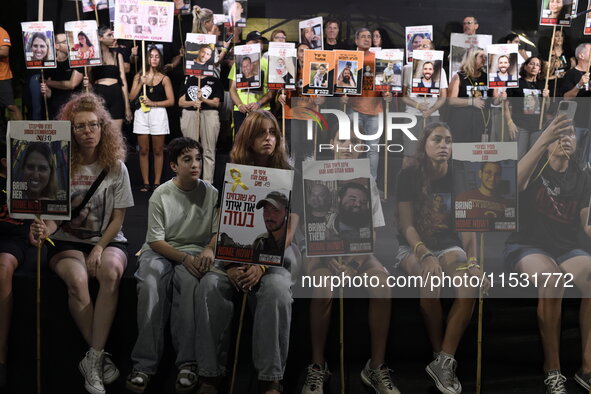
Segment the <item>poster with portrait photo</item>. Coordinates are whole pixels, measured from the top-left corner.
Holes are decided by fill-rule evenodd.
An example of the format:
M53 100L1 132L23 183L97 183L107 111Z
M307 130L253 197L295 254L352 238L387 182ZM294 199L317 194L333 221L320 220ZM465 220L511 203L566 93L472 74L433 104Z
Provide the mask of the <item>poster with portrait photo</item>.
M495 44L487 46L488 62L488 68L489 77L488 79L490 88L518 88L519 84L518 80L520 75L518 75L519 69L518 60L519 56L518 49L518 44Z
M386 91L395 92L402 92L402 79L404 56L404 50L400 49L383 49L375 52L375 90L382 92Z
M187 15L191 14L191 0L172 0L174 3L174 15Z
M227 16L227 21L225 22L228 26L245 27L247 26L247 1L245 0L235 1L237 0L223 0L223 14Z
M202 34L186 33L185 52L185 74L198 76L202 75L207 76L214 76L214 71L215 51L216 35Z
M426 39L433 41L433 25L425 25L423 26L408 26L405 28L406 46L406 63L408 64L413 61L413 51L420 48L421 40Z
M291 192L293 184L293 171L263 167L248 166L226 163L222 201L220 209L220 219L215 258L224 261L229 262L275 266L282 266L290 206Z
M49 21L42 21L38 22L22 22L21 24L26 68L33 69L56 68L57 64L55 58L55 39L54 35L53 22Z
M297 53L294 43L282 42L269 42L269 60L269 71L268 88L272 90L277 90L281 89L292 90L296 90L297 66Z
M101 57L100 43L98 39L98 34L97 25L95 20L85 20L83 21L76 21L66 22L64 27L67 40L69 60L70 67L97 66L102 64Z
M7 160L9 164L7 174L7 201L10 217L24 219L33 219L39 214L43 219L62 220L70 220L70 164L71 130L70 121L9 121L6 139L7 147Z
M108 0L82 0L82 5L83 11L84 13L89 12L93 12L95 9L100 10L106 9L109 7Z
M541 3L540 22L539 24L543 26L556 26L571 27L571 19L577 12L577 0L542 0Z
M586 35L591 35L591 12L590 12L586 14L585 15L584 30L583 34ZM591 10L591 0L588 0L587 9L587 10Z
M259 88L262 86L261 69L261 45L257 43L258 44L235 46L234 50L236 70L236 89L242 89Z
M448 76L450 82L453 77L460 69L460 67L468 50L473 47L486 48L490 45L492 45L492 35L483 35L479 34L473 35L467 35L459 33L452 33L450 39L450 52L449 59L450 63L449 68L450 71Z
M412 82L412 86L411 93L429 95L435 96L440 94L440 93L443 59L444 54L443 51L421 50L414 51Z
M305 44L312 50L323 50L323 17L311 18L313 19L304 20L299 22L299 42Z
M334 50L336 72L334 73L335 79L334 84L335 82L334 94L360 95L362 94L364 57L364 53L360 51Z
M115 11L114 32L115 38L119 39L152 41L165 42L172 42L172 37L174 22L174 3L167 1L127 0L117 0L117 5Z
M302 90L302 95L332 96L334 92L335 55L333 51L311 50L304 50L304 64L302 72L303 83Z
M373 224L371 187L370 180L369 159L352 160L306 161L302 162L305 201L304 218L307 252L307 256L341 256L373 253Z
M542 91L538 89L523 89L523 115L538 115L541 113ZM513 100L518 99L517 97Z
M453 167L454 189L454 206L455 228L457 232L510 232L518 230L517 200L518 196L517 185L517 167L518 157L517 142L481 142L477 143L453 143L454 160Z

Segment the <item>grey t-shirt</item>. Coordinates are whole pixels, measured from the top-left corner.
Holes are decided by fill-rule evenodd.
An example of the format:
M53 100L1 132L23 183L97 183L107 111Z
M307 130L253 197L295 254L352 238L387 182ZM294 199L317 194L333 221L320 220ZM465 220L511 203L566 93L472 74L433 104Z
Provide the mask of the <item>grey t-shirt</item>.
M190 191L185 191L176 186L172 179L163 184L155 190L149 201L148 218L148 228L146 236L146 243L142 246L142 251L149 249L149 243L161 240L165 241L177 250L194 255L199 254L207 245L217 230L218 222L217 207L218 190L209 183L199 180L196 187Z

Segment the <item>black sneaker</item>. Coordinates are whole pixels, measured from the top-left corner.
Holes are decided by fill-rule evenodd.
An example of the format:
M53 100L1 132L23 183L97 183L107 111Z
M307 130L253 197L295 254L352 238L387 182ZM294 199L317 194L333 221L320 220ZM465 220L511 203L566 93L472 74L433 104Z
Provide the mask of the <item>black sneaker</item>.
M559 370L554 370L546 373L546 377L544 383L546 386L546 394L568 394L566 388L565 384L566 380L567 380L565 376L561 374Z

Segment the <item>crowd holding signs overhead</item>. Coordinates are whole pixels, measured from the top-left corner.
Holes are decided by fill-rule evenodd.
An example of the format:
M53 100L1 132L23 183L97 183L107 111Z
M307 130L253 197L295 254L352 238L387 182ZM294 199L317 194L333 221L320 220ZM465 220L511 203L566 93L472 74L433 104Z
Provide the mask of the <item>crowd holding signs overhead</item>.
M571 54L564 46L565 30L577 14L577 1L542 0L539 25L554 27L549 52L530 57L511 34L495 45L491 35L480 34L476 16L463 19L463 33L451 33L449 55L436 47L433 25L405 26L403 44L392 45L385 29L356 28L352 46L339 39L340 21L319 16L297 22L297 37L276 28L269 43L260 31L248 30L247 1L224 0L218 14L185 1L116 0L83 2L83 11L114 8L112 28L90 20L69 21L60 27L49 21L22 22L25 66L42 78L29 78L27 88L39 95L32 120L24 122L13 100L7 56L11 38L0 28L0 97L15 121L9 123L2 163L5 214L0 221L0 266L9 273L1 288L10 288L13 274L29 247L47 247L49 265L67 285L71 313L89 349L79 365L87 392L103 394L120 373L105 349L117 302L117 288L130 253L122 228L126 209L134 205L130 177L141 178L139 193L150 193L146 239L138 258L138 335L126 388L142 394L158 370L163 353L164 330L169 318L178 373L175 385L177 392L217 393L226 374L235 292L242 292L253 308L253 362L263 393L280 394L289 348L293 292L307 278L373 276L381 286L367 289L372 355L361 372L361 381L381 394L399 394L385 361L392 291L386 284L394 275L483 278L478 287L456 286L454 304L446 322L440 300L443 289L422 287L418 291L434 356L425 369L441 393L461 394L455 355L479 294L495 284L487 280L478 255L487 232L511 232L502 256L510 270L523 275L570 274L581 295L582 365L574 380L587 390L591 387L591 256L577 241L579 228L591 239L589 212L591 177L578 161L589 163L589 113L587 103L573 99L589 96L589 44L580 44ZM320 394L330 374L324 353L334 290L325 285L309 289L312 353L301 394ZM560 307L564 287L538 288L547 393L566 393L558 355ZM376 230L389 223L398 227L395 267L379 260L376 238L390 236ZM137 140L140 172L127 174L123 120L132 121ZM182 137L172 139L166 148L174 179L162 180L165 139L177 114L169 108L179 108ZM192 31L181 32L181 48L171 55L175 17L193 12ZM233 123L229 163L216 162L218 134ZM390 183L396 197L396 215L384 216L381 196ZM6 385L6 330L0 329L0 386ZM92 303L85 281L96 276L101 287L96 303ZM388 158L403 158L396 182L388 176ZM184 82L178 85L170 75L178 67L183 69ZM8 307L0 303L0 322L9 322ZM41 121L44 104L54 120ZM153 152L154 176L150 177L150 146ZM139 41L128 48L116 39ZM224 182L215 185L216 165ZM50 236L55 246L42 242ZM398 125L399 116L410 122Z

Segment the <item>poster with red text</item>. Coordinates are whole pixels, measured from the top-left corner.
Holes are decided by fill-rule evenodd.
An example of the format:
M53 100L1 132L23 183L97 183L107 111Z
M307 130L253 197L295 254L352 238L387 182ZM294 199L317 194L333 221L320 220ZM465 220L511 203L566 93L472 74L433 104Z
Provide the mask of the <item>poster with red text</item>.
M335 54L335 86L334 93L337 94L358 95L362 94L364 58L364 53L360 51L334 50Z
M269 73L268 88L272 90L277 90L281 89L292 90L296 90L297 64L297 53L294 43L282 42L269 42Z
M55 39L54 35L53 22L49 21L41 21L37 22L21 22L23 45L25 56L25 66L29 69L57 68L55 49Z
M131 0L118 0L115 11L114 32L115 38L119 39L152 41L165 42L172 42L172 35L174 23L174 3L167 1Z

